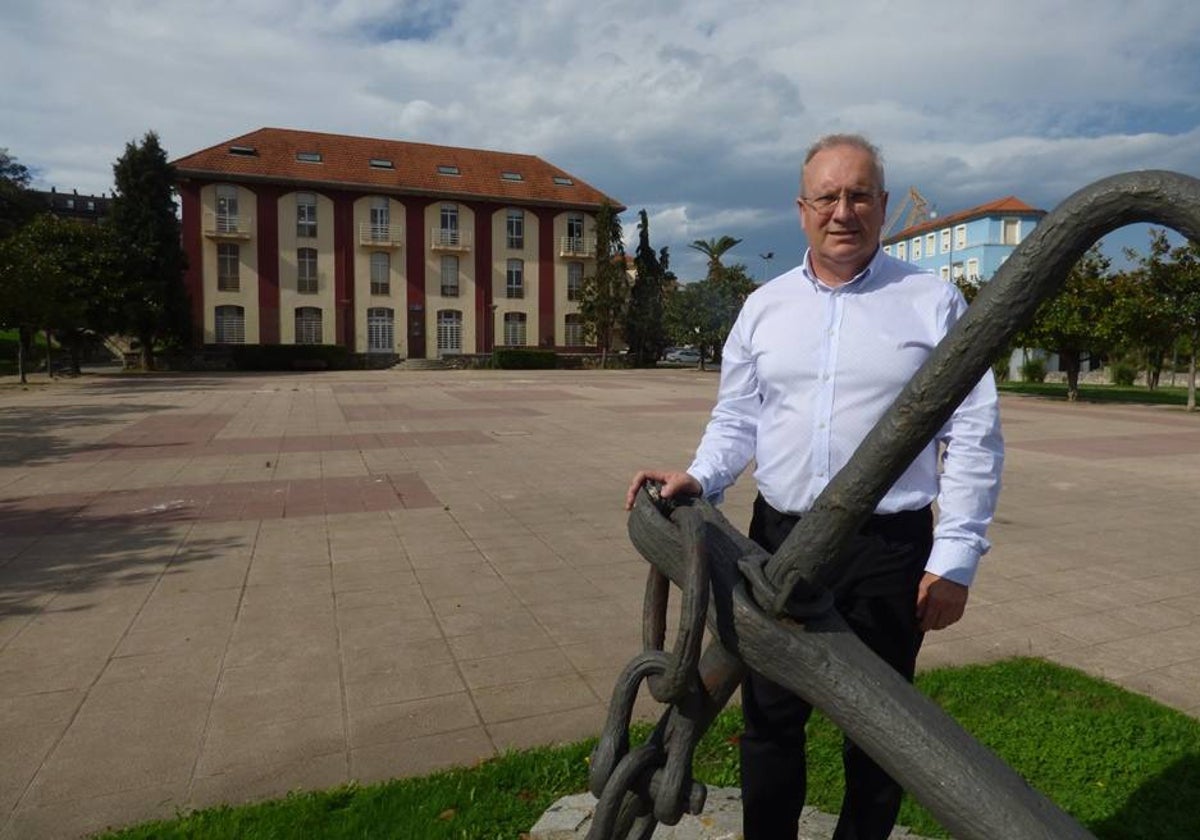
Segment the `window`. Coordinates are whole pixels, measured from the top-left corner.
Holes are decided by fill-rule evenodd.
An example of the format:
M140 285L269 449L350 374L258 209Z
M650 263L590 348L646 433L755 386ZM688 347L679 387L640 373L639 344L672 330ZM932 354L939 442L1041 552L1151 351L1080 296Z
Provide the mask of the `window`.
M978 282L980 280L979 269L979 260L976 258L971 258L967 260L967 279L974 282Z
M896 245L896 258L902 260L907 260L907 242L898 242Z
M456 176L460 175L460 171L458 165L440 165L436 168L439 174Z
M940 276L943 281L949 281L950 277L949 266L940 266Z
M445 297L457 297L459 293L459 260L457 256L451 255L444 255L441 259L441 295Z
M314 294L318 292L319 288L317 269L317 250L313 248L298 248L297 253L297 289L298 293Z
M222 244L217 245L217 287L219 291L240 292L240 246L236 244Z
M583 262L572 261L567 264L567 301L578 301L580 298L583 280Z
M238 228L238 191L236 187L231 185L218 185L216 189L217 199L217 232L236 232Z
M573 213L567 216L567 237L574 241L578 241L581 247L583 236L583 214Z
M958 225L954 231L954 247L957 249L962 249L966 247L967 243L967 230L965 225Z
M374 295L390 295L390 259L389 254L382 252L373 252L370 257L370 293Z
M1015 245L1019 243L1020 239L1020 219L1003 219L1002 243L1006 245Z
M523 177L521 173L512 171L505 171L501 173L501 179L509 181L523 181Z
M951 248L951 231L948 227L940 232L941 244L940 249L942 253L948 253Z
M369 159L369 165L371 168L382 169L393 169L394 165L393 161L389 159L375 158Z
M920 237L914 237L911 241L911 259L916 260L921 259L922 247L922 241Z
M933 233L928 233L925 237L924 251L927 257L933 256L936 252L936 235Z
M382 352L389 353L394 352L395 343L394 334L394 310L390 308L368 308L367 313L368 339L368 352L375 353Z
M387 241L390 236L390 206L388 197L372 197L370 208L370 233L372 241Z
M89 212L94 212L96 207L94 200L88 200L86 203L86 207Z
M509 210L507 213L507 247L510 249L520 250L524 248L524 212L520 210Z
M954 262L951 267L952 279L957 281L963 278L963 269L964 267L962 262Z
M454 353L460 353L462 345L462 313L457 310L440 310L437 314L437 348L439 354Z
M564 341L567 346L583 346L584 342L583 337L583 324L581 315L573 313L565 315L564 320Z
M459 221L458 206L454 204L446 204L441 206L440 213L439 244L449 246L459 246Z
M257 151L255 147L235 145L228 148L228 152L233 155L242 156L257 156Z
M317 237L317 205L315 193L296 193L297 226L297 236L303 238Z
M303 162L316 163L322 162L323 158L321 152L311 151L301 151L296 153L296 160Z
M573 185L573 181L571 178L563 176L554 176L553 181L555 185L569 186Z
M506 297L510 299L519 299L524 297L523 272L523 261L519 259L511 259L507 261L506 280Z
M65 201L65 205L66 209L73 210L75 207L75 203L73 198L67 198Z
M224 305L215 307L215 341L219 344L241 344L245 342L244 315L244 307L235 305Z
M892 245L884 245L883 248L884 253L890 256L892 253Z
M322 309L315 307L298 307L295 311L295 344L322 344Z
M526 342L526 329L527 315L522 312L507 312L504 316L504 345L509 346L524 346Z

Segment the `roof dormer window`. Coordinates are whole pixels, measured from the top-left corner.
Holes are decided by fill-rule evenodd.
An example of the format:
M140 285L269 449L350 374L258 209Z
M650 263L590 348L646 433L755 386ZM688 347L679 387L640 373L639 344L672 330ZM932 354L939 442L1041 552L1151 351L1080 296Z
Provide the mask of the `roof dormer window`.
M438 173L442 175L457 176L461 174L458 165L439 165L437 168Z
M321 153L316 151L301 151L296 153L296 160L308 163L319 163L323 162L323 157Z

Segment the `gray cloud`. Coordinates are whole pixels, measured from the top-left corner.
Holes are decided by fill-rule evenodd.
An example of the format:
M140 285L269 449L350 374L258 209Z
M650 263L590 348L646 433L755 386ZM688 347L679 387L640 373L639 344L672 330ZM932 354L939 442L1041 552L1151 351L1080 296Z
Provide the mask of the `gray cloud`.
M799 158L814 135L833 130L863 130L883 146L894 194L916 184L944 213L1013 193L1038 206L1051 207L1076 188L1111 172L1151 166L1200 173L1200 12L1189 2L1171 0L980 4L865 0L852 7L787 0L750 0L734 6L714 0L461 0L293 0L250 0L185 3L180 0L17 0L0 31L0 140L47 185L96 193L111 188L111 165L126 142L154 128L172 155L182 155L266 124L541 154L620 199L632 208L626 224L632 240L636 210L648 208L655 246L670 245L681 276L700 276L703 261L685 248L692 239L729 234L746 240L733 254L758 273L760 252L776 251L778 269L802 248L794 207Z

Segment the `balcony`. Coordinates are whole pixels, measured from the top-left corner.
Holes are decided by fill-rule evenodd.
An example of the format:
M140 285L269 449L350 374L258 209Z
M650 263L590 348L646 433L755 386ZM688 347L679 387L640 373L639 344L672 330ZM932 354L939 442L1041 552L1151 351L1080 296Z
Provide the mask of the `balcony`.
M431 246L433 250L438 251L464 252L470 250L471 244L471 237L469 232L454 229L440 228L433 228L431 232Z
M388 249L396 249L402 247L403 242L402 229L400 225L383 225L368 222L359 225L359 246Z
M250 240L252 233L252 218L248 216L222 214L207 212L204 216L204 235L210 239L225 240Z
M594 237L577 237L565 236L560 238L559 257L584 258L594 257L596 243Z

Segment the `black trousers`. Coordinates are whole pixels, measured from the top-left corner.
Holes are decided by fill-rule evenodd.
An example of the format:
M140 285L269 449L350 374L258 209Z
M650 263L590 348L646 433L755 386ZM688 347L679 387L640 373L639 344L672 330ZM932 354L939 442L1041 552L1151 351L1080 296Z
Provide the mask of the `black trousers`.
M836 607L862 642L911 682L916 659L923 636L915 616L917 590L932 547L932 511L927 507L921 510L873 516L847 544L845 551L858 560L849 578L832 586ZM806 725L813 709L807 702L751 670L741 686L745 731L740 743L745 840L795 840L806 791ZM893 828L903 789L847 737L842 747L846 783L845 794L833 840L885 840ZM775 511L760 495L755 500L749 536L770 553L778 548L800 517Z

